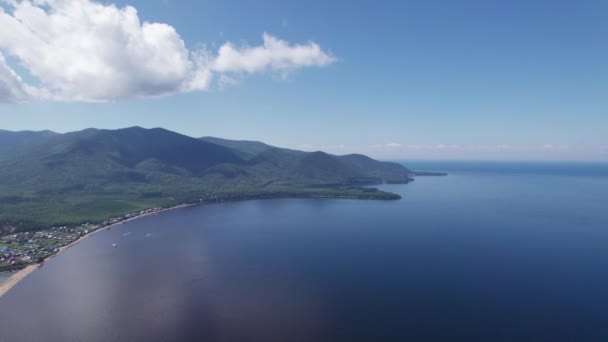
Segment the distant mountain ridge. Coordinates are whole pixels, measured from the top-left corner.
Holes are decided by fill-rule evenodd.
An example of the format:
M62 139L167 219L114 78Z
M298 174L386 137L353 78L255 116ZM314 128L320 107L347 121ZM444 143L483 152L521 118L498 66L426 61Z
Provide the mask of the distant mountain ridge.
M363 183L408 182L411 171L396 163L379 162L363 155L334 156L323 152L306 152L280 148L255 141L239 141L208 137L198 139L160 128L146 129L139 126L115 130L91 129L61 134L48 131L38 132L18 132L0 131L0 142L6 142L0 152L0 224L21 225L23 229L33 229L52 224L65 224L98 220L114 215L158 205L167 206L186 203L255 198L286 197L337 197L397 199L397 195L357 186Z
M404 175L411 175L413 172L397 163L389 162L381 162L360 154L354 154L339 156L333 156L320 151L314 152L306 152L276 147L257 141L243 141L230 140L212 137L203 137L202 140L214 143L240 151L249 155L255 158L262 155L267 151L281 152L295 156L306 156L317 155L317 161L326 156L326 158L335 158L343 164L336 167L342 167L346 165L352 169L344 171L352 174L353 178L376 178L382 181L389 181L393 180L397 182L402 181ZM307 162L302 162L304 167L308 167Z
M231 140L214 137L203 137L199 139L204 141L229 148L240 151L250 156L255 156L261 153L270 149L275 149L278 147L271 146L264 143L258 141L238 140Z

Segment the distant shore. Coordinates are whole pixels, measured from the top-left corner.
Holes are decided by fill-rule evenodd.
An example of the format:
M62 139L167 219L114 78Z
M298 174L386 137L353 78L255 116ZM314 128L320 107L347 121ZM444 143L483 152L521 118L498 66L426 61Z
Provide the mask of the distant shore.
M77 240L67 245L60 247L58 252L48 257L44 262L48 262L62 253L66 250L87 238L100 232L108 230L113 227L131 221L155 214L175 209L201 205L201 203L195 203L193 204L184 204L173 207L163 209L156 211L143 214L106 226L100 228L83 236ZM40 267L43 263L39 263L35 264L31 264L22 269L13 272L11 276L4 281L0 283L0 298L21 281L34 271Z

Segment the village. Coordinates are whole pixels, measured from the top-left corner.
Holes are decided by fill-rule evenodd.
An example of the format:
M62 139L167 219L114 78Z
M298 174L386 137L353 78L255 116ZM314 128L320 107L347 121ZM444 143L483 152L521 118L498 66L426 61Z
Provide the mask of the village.
M161 211L163 207L157 207L137 212L126 214L122 216L112 218L99 224L93 224L87 223L72 227L67 226L53 227L43 230L28 232L17 232L14 226L4 226L0 228L0 272L14 270L22 268L34 263L41 263L47 258L59 252L61 248L75 242L89 234L101 229L108 228L113 225L139 216L156 212Z

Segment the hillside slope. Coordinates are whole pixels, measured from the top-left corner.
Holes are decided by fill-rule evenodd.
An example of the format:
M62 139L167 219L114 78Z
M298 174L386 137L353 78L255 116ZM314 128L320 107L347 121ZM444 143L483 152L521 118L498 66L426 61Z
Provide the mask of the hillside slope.
M335 156L320 152L310 153L278 148L258 142L234 142L223 139L196 139L160 128L150 129L132 127L118 130L89 129L64 134L48 133L36 133L28 137L13 138L10 151L0 163L0 225L13 225L20 229L33 229L62 224L74 224L86 221L98 221L114 216L155 206L172 206L183 203L206 202L255 198L290 197L341 197L383 199L396 199L400 196L368 188L361 188L356 184L389 181L408 182L409 170L397 164L379 162L364 156Z
M20 131L16 132L3 130L0 130L0 161L16 157L21 151L25 150L29 147L34 146L40 142L45 140L50 137L55 136L60 134L50 131Z
M91 129L59 135L51 136L42 143L30 145L19 152L19 158L9 159L0 164L0 184L27 184L37 190L66 186L93 185L119 181L123 178L138 181L146 181L147 172L167 173L191 177L198 176L211 166L223 163L238 163L243 162L233 150L162 129L145 129L138 127L116 130L103 130Z
M229 148L242 152L250 157L255 157L266 151L271 150L280 150L284 152L289 153L296 155L300 155L306 153L306 152L283 148L272 146L259 141L237 140L233 140L225 139L214 137L202 137L201 140L212 143Z

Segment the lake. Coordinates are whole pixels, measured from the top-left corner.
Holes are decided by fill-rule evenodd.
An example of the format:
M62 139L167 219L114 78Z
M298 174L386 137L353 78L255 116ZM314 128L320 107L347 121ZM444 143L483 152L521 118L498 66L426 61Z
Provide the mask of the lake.
M0 299L0 341L276 341L537 340L608 340L608 164L410 162L411 168L451 172L447 177L420 177L408 185L382 185L381 189L398 193L404 198L398 201L310 199L279 199L218 204L177 209L129 222L92 236L48 262Z

